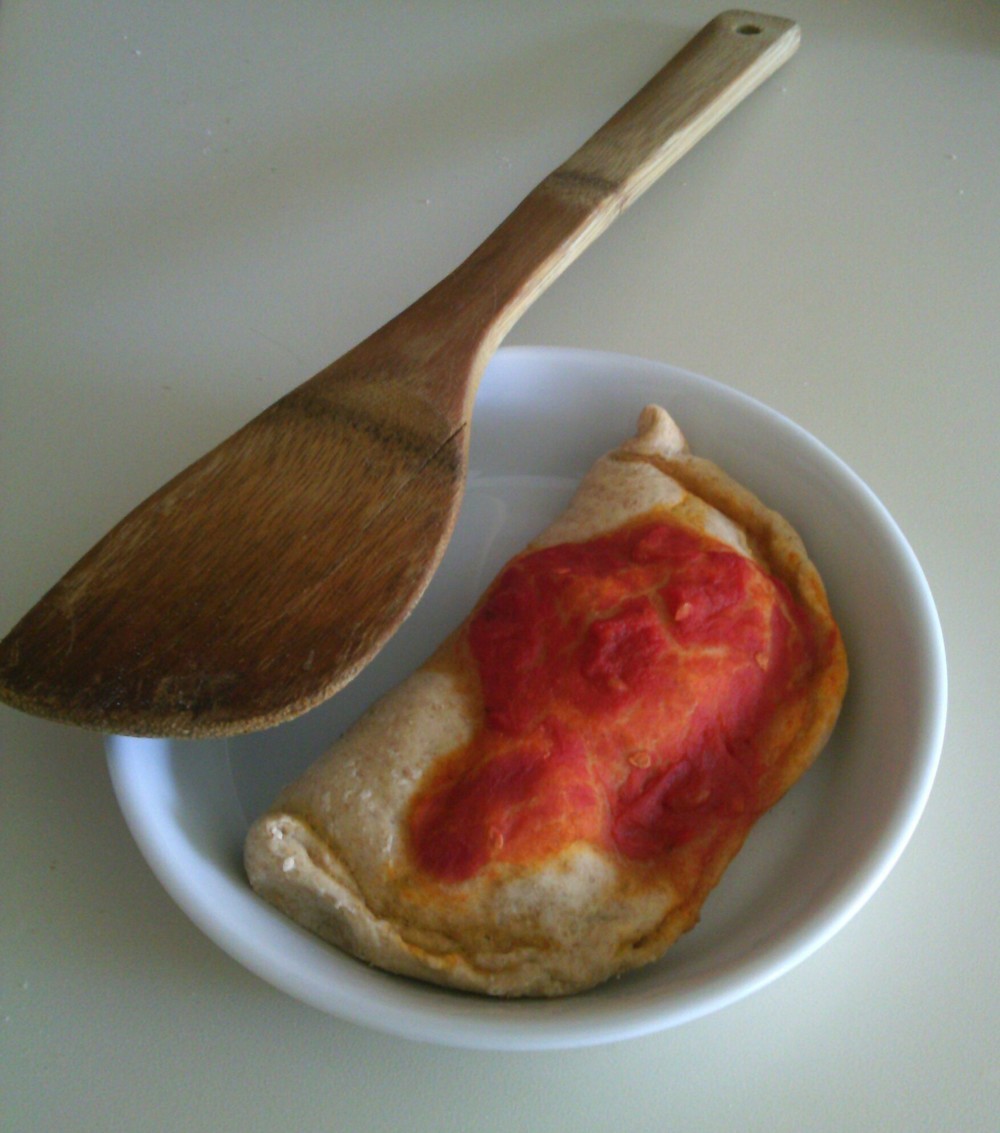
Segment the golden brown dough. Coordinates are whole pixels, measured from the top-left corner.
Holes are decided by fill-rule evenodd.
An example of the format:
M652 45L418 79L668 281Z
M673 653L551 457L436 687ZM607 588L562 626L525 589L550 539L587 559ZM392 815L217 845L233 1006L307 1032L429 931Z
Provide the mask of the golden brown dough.
M349 953L388 970L450 986L501 996L566 995L653 960L697 921L704 901L760 814L775 802L813 762L837 719L847 680L845 653L819 577L792 527L717 467L690 454L679 428L663 409L651 405L642 412L636 436L594 464L567 510L502 572L475 612L422 667L374 706L250 828L245 847L246 871L255 890L296 921ZM523 610L524 594L568 594L564 606L539 606L539 642ZM557 650L574 659L565 678L555 672ZM512 634L504 621L508 608L523 620ZM577 605L592 592L596 609L583 616Z

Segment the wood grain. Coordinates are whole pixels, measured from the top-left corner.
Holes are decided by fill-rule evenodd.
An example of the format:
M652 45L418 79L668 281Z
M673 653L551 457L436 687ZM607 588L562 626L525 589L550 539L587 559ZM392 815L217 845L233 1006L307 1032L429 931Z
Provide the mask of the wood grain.
M718 16L579 150L545 179L462 265L378 332L282 399L146 500L109 533L0 642L0 698L25 711L100 730L142 735L206 736L249 731L285 721L321 702L345 684L375 655L418 600L440 560L456 519L464 485L471 414L480 376L500 341L536 297L641 193L797 49L800 33L793 22L744 11Z

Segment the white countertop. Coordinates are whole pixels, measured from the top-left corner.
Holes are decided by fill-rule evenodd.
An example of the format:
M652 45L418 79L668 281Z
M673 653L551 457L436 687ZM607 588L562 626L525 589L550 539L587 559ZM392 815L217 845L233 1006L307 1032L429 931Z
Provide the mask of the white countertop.
M774 9L802 23L800 53L613 226L525 316L508 341L597 348L659 359L722 381L777 408L814 434L862 475L894 515L921 561L938 605L948 652L951 706L940 770L926 813L901 861L862 912L806 963L743 1002L674 1030L609 1046L544 1054L464 1052L387 1037L303 1007L243 970L196 930L156 882L128 834L111 790L100 737L1 709L0 1125L5 1131L326 1129L351 1130L994 1130L1000 1109L995 894L998 703L996 419L1000 416L1000 7L985 0L804 0ZM8 628L119 516L186 463L381 324L458 263L505 214L719 9L703 2L393 3L48 3L0 7L0 205L4 284L0 292L0 631Z

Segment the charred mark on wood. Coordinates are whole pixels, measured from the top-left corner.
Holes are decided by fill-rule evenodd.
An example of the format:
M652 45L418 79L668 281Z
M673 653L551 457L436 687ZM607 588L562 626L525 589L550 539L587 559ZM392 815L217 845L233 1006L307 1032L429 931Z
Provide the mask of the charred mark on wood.
M620 187L619 183L600 175L572 169L560 168L551 174L551 178L558 183L578 189L582 189L593 195L603 196L612 195L619 191Z

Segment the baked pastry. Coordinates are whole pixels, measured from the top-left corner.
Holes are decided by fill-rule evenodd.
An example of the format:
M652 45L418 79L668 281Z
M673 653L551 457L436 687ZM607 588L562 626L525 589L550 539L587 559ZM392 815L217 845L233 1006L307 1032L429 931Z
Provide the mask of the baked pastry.
M418 670L371 708L251 826L245 845L246 870L255 890L287 915L339 947L385 970L500 997L574 993L655 959L697 921L701 907L755 822L807 770L833 729L847 684L846 655L819 576L792 527L713 464L690 453L678 427L662 408L644 409L636 436L594 464L565 513L502 570L469 617Z

